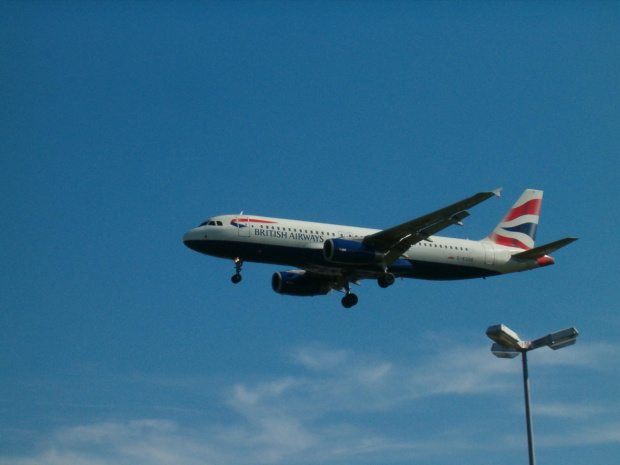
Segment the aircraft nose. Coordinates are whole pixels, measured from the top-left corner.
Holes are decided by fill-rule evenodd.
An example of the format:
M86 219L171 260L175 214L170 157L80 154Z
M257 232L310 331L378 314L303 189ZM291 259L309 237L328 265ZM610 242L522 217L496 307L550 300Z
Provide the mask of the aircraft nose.
M189 230L191 231L186 232L183 237L183 241L187 246L187 243L191 240L193 236L192 231L193 233L193 230Z
M183 237L183 241L186 246L195 251L199 251L200 240L204 238L204 234L199 231L199 228L195 228L185 233Z

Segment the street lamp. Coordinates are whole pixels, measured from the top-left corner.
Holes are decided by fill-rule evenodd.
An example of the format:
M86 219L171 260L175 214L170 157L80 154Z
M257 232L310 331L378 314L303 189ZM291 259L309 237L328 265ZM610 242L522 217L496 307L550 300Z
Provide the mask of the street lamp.
M524 341L520 340L517 334L503 324L490 326L486 332L487 336L495 342L491 348L492 353L499 358L515 358L520 352L522 355L522 361L525 399L526 421L528 441L529 465L535 465L535 461L533 435L530 400L529 383L529 378L526 355L528 351L536 349L540 347L547 346L554 350L556 350L576 343L578 332L574 327L567 328L547 335L533 341Z

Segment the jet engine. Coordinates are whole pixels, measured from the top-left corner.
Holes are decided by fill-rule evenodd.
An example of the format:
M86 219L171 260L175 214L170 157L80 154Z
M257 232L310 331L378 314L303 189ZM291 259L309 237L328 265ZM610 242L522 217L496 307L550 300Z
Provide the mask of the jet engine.
M330 290L329 281L316 276L306 275L306 271L286 271L274 273L272 277L272 287L275 292L285 295L298 296L311 296L327 294Z
M361 242L343 239L329 239L324 242L323 253L326 260L334 263L360 265L364 264L379 263L383 261L384 256L371 247L366 245Z

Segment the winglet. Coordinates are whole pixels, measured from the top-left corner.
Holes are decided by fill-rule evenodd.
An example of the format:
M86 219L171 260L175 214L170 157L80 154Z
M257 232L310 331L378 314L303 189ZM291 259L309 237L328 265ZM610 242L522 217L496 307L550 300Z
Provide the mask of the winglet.
M502 191L503 187L497 189L492 191L492 193L498 197L499 198L501 198L501 196L500 192Z

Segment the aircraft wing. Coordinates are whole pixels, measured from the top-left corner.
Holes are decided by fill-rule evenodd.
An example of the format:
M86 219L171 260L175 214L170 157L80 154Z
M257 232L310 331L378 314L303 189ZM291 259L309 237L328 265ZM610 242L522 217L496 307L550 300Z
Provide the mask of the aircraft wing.
M385 254L387 267L393 263L414 244L423 240L428 240L430 236L454 224L462 225L461 220L470 215L466 210L486 200L494 195L499 196L501 188L492 191L478 193L470 197L436 211L394 227L364 237L363 243L372 247Z

